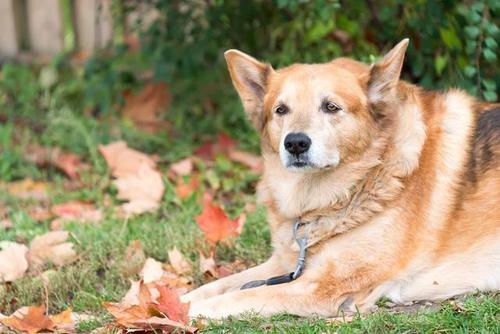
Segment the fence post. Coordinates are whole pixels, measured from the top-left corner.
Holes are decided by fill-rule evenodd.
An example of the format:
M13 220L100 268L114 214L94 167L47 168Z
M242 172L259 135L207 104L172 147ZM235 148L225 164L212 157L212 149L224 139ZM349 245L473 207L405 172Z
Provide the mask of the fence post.
M74 7L75 31L78 49L87 53L90 54L99 49L106 47L112 40L113 35L111 11L111 0L74 0Z
M27 5L29 39L31 48L36 54L52 55L62 51L64 47L64 35L62 15L62 10L60 6L59 0L28 0Z
M0 0L0 59L15 57L21 48L21 41L22 27L21 22L22 22L20 10L20 0Z

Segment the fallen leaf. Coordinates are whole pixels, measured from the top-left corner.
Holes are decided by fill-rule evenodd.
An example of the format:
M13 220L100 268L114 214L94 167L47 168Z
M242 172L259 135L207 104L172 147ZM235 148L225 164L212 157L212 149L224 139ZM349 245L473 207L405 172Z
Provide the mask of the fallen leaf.
M34 181L30 178L27 178L20 181L10 183L6 185L7 192L14 196L24 199L44 200L48 198L47 192L48 184L45 182L38 181Z
M160 329L169 333L180 329L193 334L197 329L192 327L186 326L189 305L181 303L177 294L173 291L161 285L155 284L149 287L141 281L136 283L132 282L133 286L129 292L137 293L137 298L131 301L135 304L129 304L131 298L124 299L119 303L104 303L104 307L113 315L117 324L126 330L145 329L149 330ZM157 296L153 296L151 290L157 291Z
M114 181L114 183L118 190L117 198L128 201L128 202L121 206L125 214L129 215L134 214L138 214L149 211L154 210L158 208L164 191L164 186L162 177L160 173L152 168L148 164L143 164L137 173L131 174L121 177Z
M202 274L206 274L206 273L210 274L213 278L219 278L219 274L214 258L211 257L205 258L203 254L201 252L199 255L199 269Z
M231 150L228 155L230 159L234 161L242 164L248 167L253 171L260 174L263 172L263 161L261 157L257 155L248 152L237 150Z
M145 262L144 266L141 271L140 275L145 284L147 284L158 280L162 277L164 272L162 267L162 263L152 258L148 258Z
M156 302L150 303L149 305L159 312L167 316L168 319L186 324L188 321L188 317L189 303L182 303L179 298L179 295L175 291L164 286L156 285L156 289L158 290L160 294Z
M158 117L159 113L166 110L171 98L170 97L168 86L163 82L151 82L146 84L140 92L136 94L130 91L125 92L124 96L125 100L125 105L122 111L124 116L128 118L141 130L151 133L155 133L167 126L167 122L161 121Z
M180 199L184 199L188 197L199 188L199 181L198 177L194 176L187 182L186 183L182 177L178 178L175 186L175 190L176 194Z
M70 201L60 204L54 205L51 209L52 214L58 217L68 221L76 220L82 222L91 222L95 223L101 221L103 217L101 210L97 209L91 204L86 202L78 201Z
M28 269L28 263L27 258L28 248L24 245L12 242L6 241L2 241L0 244L0 249L2 249L0 252L0 282L10 282L22 277Z
M64 152L59 148L48 147L37 145L29 145L25 153L25 158L39 166L46 166L51 165L63 171L70 179L75 180L79 179L81 170L88 168L88 165L83 163L78 155L74 154L75 153Z
M190 263L179 250L175 247L172 250L168 251L168 253L169 261L176 273L180 275L186 274L192 271L192 267Z
M4 229L4 230L12 228L14 226L11 220L9 219L0 219L0 229Z
M68 309L58 314L51 316L50 315L50 320L53 322L54 326L58 333L73 333L75 332L75 328L76 322L71 309Z
M47 220L51 218L53 216L51 212L47 207L43 206L38 206L38 205L33 207L28 211L28 215L34 220L38 222Z
M195 218L200 228L204 233L206 239L210 242L215 244L216 243L224 240L230 237L240 236L246 216L243 214L235 220L229 219L222 208L219 206L214 206L208 201L204 201L204 207L201 214Z
M202 145L195 150L195 154L200 157L207 160L213 160L220 154L225 154L227 155L230 151L235 149L237 142L233 139L223 133L220 133L217 138L217 141L213 142L208 142Z
M105 145L99 145L99 150L105 159L112 175L117 178L137 173L143 165L147 165L153 169L156 165L155 161L149 156L136 150L129 148L126 142L122 141L118 141Z
M0 320L0 322L14 330L25 332L30 334L34 334L39 332L43 330L47 330L52 331L55 326L53 322L45 313L45 306L30 306L28 307L23 307L14 312L11 316Z
M66 242L69 236L68 232L64 231L52 231L34 238L31 244L28 256L30 262L36 266L40 266L47 262L50 262L58 266L62 266L76 260L77 255L73 248L73 244L70 242Z
M186 176L191 174L194 167L193 160L194 159L189 157L172 164L171 165L169 169L169 174L173 174L179 176Z
M119 262L120 272L126 277L134 275L140 272L146 260L145 254L140 241L139 240L135 240L130 242L125 251L125 256L123 257L123 261Z

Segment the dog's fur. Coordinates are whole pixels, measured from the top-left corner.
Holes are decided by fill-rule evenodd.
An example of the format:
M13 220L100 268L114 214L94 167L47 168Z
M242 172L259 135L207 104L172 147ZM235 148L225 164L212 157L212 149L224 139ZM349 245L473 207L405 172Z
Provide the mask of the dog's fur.
M183 296L182 300L191 302L190 315L217 318L253 311L266 315L284 312L305 316L315 314L332 317L341 309L351 310L356 306L363 311L383 296L399 303L411 301L444 299L461 293L500 289L500 106L482 104L458 89L441 93L425 91L399 79L408 40L403 40L373 67L343 57L326 64L297 64L277 71L241 52L232 49L225 54L231 77L250 119L261 134L265 171L258 190L260 200L267 205L274 252L268 261L258 266L203 286ZM289 272L294 269L298 249L293 241L292 226L298 218L307 223L303 230L309 237L306 267L302 276L290 283L239 290L244 283ZM299 157L288 154L284 147L284 139L290 132L302 132L311 138L312 145L304 158L305 166L293 165ZM334 112L324 112L324 100L333 102L341 108ZM287 113L280 115L275 112L280 104L286 106Z

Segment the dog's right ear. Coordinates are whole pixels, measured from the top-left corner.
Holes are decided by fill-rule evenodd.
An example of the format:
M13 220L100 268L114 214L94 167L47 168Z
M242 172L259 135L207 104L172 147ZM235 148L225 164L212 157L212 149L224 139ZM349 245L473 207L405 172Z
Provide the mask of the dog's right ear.
M267 79L269 75L273 70L271 66L260 62L254 58L238 50L227 50L224 54L233 84L241 99L245 110L255 127L261 131L263 124L263 102L267 87Z

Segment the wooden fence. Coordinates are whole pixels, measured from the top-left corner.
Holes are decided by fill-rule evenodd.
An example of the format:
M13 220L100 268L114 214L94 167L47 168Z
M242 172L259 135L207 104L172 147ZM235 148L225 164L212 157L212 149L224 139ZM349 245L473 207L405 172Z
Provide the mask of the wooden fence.
M69 49L90 54L112 43L116 33L117 22L113 23L112 8L120 4L120 0L0 0L0 60L16 57L25 53L43 56L50 56ZM137 1L138 9L134 12L128 13L126 18L120 17L122 30L135 19L141 17L152 18L148 8L139 6L145 2Z

